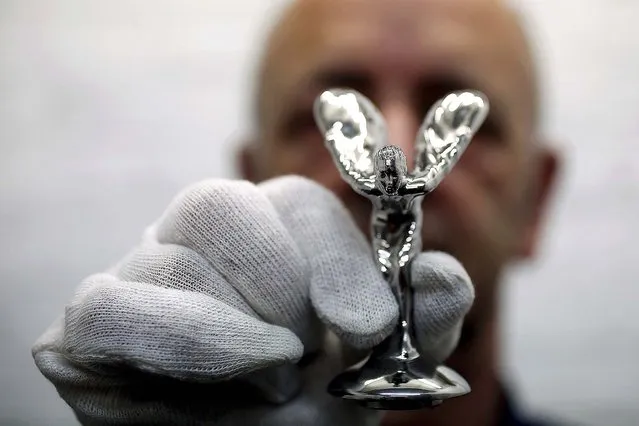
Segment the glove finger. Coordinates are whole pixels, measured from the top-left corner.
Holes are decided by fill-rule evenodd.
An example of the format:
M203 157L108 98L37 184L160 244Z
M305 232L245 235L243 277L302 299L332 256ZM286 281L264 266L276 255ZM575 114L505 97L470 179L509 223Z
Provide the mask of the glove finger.
M130 371L123 375L121 369L117 366L101 364L79 365L73 363L63 355L60 345L63 340L65 324L63 316L54 322L38 339L32 347L32 354L36 365L42 374L55 385L59 392L67 391L68 395L67 401L70 405L79 404L89 408L97 404L103 413L106 406L125 405L127 401L123 404L108 404L114 400L99 402L100 397L109 397L107 390L112 390L118 387L123 389L138 385L148 384L148 377L138 377ZM272 404L282 404L291 400L299 392L301 385L301 379L298 367L293 364L283 364L275 367L252 372L238 378L237 383L244 390L245 396L249 392L260 401L265 401ZM87 389L94 389L95 398L88 398ZM78 406L80 412L87 412ZM134 406L130 408L139 409Z
M413 261L411 270L412 274L412 285L414 289L414 320L417 342L421 350L429 354L438 362L442 362L452 353L458 342L464 317L470 309L474 300L474 288L467 273L461 264L453 257L445 252L421 252Z
M140 248L127 257L117 272L118 278L123 281L141 282L157 285L161 287L197 292L206 294L248 315L258 318L258 316L235 289L225 281L221 274L214 269L200 256L194 251L186 247L171 244L167 245L155 243L148 241ZM293 397L299 389L299 379L296 365L288 364L254 372L241 379L259 390L264 399L273 403L283 403Z
M241 413L246 413L252 424L274 409L269 400L264 400L262 395L239 381L227 381L216 383L196 383L159 376L153 376L136 371L109 375L92 371L73 363L62 354L51 350L45 350L34 354L35 361L39 369L55 386L62 399L71 407L82 424L112 424L115 418L122 425L138 425L142 424L167 425L219 424L224 419L234 420ZM252 412L252 417L246 412Z
M163 244L176 244L186 246L197 252L235 288L258 315L267 322L292 329L304 343L309 337L313 319L308 296L307 267L289 234L279 220L271 202L252 184L244 181L210 180L193 186L178 196L161 220L157 229L157 240Z
M334 194L316 183L302 177L282 177L260 185L275 207L280 217L309 263L311 270L311 298L318 315L329 328L346 343L356 348L369 348L380 342L391 332L397 321L398 307L391 290L374 263L372 250L347 210Z
M302 355L303 348L298 338L289 330L262 322L206 295L133 282L120 282L110 275L99 274L87 280L66 310L62 352L71 360L81 365L124 364L145 371L188 380L208 380L227 379L267 367L297 362Z
M315 378L306 382L308 389L286 404L265 402L261 396L237 381L214 383L194 383L162 377L139 374L130 374L113 379L83 370L58 353L47 351L36 354L36 361L47 377L51 377L61 398L74 410L76 416L82 425L165 425L169 426L214 425L257 425L270 426L291 425L322 426L346 424L377 425L379 421L368 421L371 415L376 415L373 411L355 406L342 399L333 397L326 392L325 385L318 386L317 377L330 377L337 373L311 370ZM64 370L65 377L81 377L80 381L56 381L60 370Z
M231 286L218 271L213 268L205 259L196 252L186 247L172 244L161 244L150 242L146 242L127 257L114 274L122 281L141 282L155 285L160 287L200 293L210 296L246 314L258 318L257 313L253 310L236 289Z

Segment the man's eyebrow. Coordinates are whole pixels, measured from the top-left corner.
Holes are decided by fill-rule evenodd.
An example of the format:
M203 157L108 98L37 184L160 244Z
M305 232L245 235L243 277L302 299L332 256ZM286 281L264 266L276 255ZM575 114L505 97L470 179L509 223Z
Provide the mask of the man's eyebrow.
M350 89L356 90L367 96L371 97L372 80L367 74L365 70L334 65L330 66L326 66L310 74L307 78L303 80L290 92L292 103L298 108L311 106L315 100L324 90L337 88Z
M349 67L338 64L332 64L323 67L316 72L310 81L311 87L321 90L340 87L353 89L362 92L366 92L372 88L372 78L366 70L355 67Z

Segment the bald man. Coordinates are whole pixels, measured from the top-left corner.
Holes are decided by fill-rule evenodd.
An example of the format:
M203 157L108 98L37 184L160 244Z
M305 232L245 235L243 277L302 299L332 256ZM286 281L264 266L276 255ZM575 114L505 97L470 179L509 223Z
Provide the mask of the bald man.
M299 0L287 9L268 40L260 69L256 97L256 132L238 154L244 182L212 180L187 188L145 233L141 243L117 266L86 279L60 319L37 341L33 351L37 365L84 424L308 424L463 425L467 426L534 425L520 418L499 372L499 279L505 267L511 262L533 256L558 162L538 131L539 107L535 69L528 43L516 15L498 0ZM415 262L416 320L420 349L457 370L471 384L472 392L432 410L383 413L362 409L325 393L329 378L390 334L397 318L397 305L373 264L367 238L371 209L370 202L357 194L341 179L312 117L313 100L324 90L335 86L354 88L372 99L386 118L391 143L403 149L411 165L415 135L428 108L440 97L458 88L480 90L489 98L492 112L454 170L423 203L423 253Z
M442 250L458 258L469 273L478 293L466 322L460 346L448 362L470 381L474 393L428 414L429 424L439 424L431 418L460 415L465 405L476 415L489 416L499 402L500 386L497 374L499 351L497 306L500 274L508 262L533 255L544 211L554 178L557 160L538 133L539 106L535 68L528 44L516 15L497 0L412 0L394 1L372 0L312 1L297 2L288 10L269 41L260 75L257 102L258 135L242 154L242 170L247 178L257 181L284 174L301 174L316 180L338 194L365 233L369 224L370 204L356 195L340 177L311 119L312 102L322 89L340 85L362 91L377 104L388 123L391 143L401 147L412 164L413 144L422 119L433 102L451 90L473 88L484 92L491 101L491 115L450 176L424 201L423 248ZM445 424L471 424L460 420Z

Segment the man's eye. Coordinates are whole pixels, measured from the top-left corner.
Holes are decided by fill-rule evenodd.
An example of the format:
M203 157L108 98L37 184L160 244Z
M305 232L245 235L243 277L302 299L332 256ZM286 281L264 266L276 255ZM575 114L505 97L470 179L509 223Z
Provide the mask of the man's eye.
M283 130L286 136L294 137L298 137L302 134L311 133L316 133L317 135L321 135L320 131L315 123L312 111L308 110L295 112L285 121Z

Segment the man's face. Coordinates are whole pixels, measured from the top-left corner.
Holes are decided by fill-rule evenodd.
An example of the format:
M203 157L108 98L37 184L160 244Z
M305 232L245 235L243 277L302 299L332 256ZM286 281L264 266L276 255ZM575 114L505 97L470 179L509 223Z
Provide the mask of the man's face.
M260 180L286 174L298 174L314 179L336 193L345 203L364 232L369 233L370 202L355 193L341 178L314 122L312 110L314 100L325 89L335 87L356 89L371 99L384 115L389 131L389 143L400 147L406 155L410 172L414 159L413 146L418 129L430 106L449 91L467 89L481 90L491 102L490 115L452 172L424 202L423 239L424 249L444 250L456 256L465 266L477 287L476 312L490 312L495 292L494 286L503 265L515 256L528 254L532 249L545 181L541 157L530 142L533 126L535 95L525 43L511 15L492 0L307 0L298 2L275 35L267 55L260 96L259 143L245 162L247 177Z

